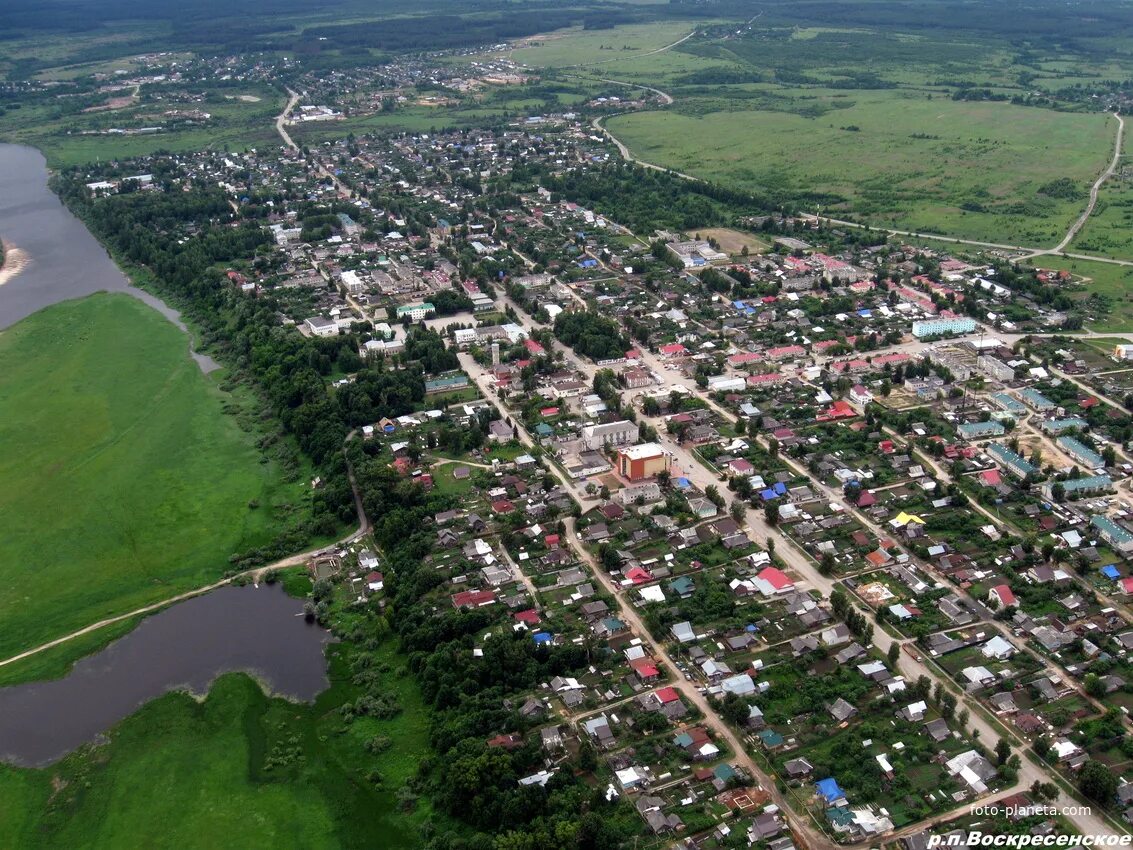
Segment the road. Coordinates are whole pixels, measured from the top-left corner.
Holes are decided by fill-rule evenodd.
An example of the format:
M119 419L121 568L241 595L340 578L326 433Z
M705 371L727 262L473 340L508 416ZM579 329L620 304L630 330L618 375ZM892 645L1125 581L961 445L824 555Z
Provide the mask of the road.
M364 510L360 493L353 470L348 459L347 470L359 525L357 529L349 535L329 545L289 556L266 565L243 571L208 585L191 590L139 608L129 612L104 619L8 658L0 660L0 667L9 665L103 628L107 626L158 611L171 605L215 590L240 580L249 579L257 582L270 571L301 565L318 556L326 554L356 542L370 532L371 524ZM357 432L353 431L346 438L347 443L354 438Z
M298 146L292 139L286 129L286 123L292 111L299 102L300 96L290 88L286 88L289 98L283 111L276 117L275 124L275 128L287 147L298 151Z

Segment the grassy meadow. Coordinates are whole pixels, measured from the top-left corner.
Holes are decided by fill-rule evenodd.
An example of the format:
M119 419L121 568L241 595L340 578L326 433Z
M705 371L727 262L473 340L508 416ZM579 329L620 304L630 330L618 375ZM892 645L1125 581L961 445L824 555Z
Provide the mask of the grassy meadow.
M1056 242L1085 205L1085 189L1105 165L1115 129L1114 119L1098 114L1068 114L1007 104L960 102L891 90L843 92L827 90L812 92L815 103L831 110L812 118L789 112L738 108L695 116L671 111L642 112L611 117L605 125L639 158L691 174L781 196L813 199L808 208L822 206L824 214L853 213L879 225L1042 247ZM1079 199L1045 195L1039 189L1063 177L1084 188Z
M153 310L127 295L98 295L45 309L0 334L0 481L0 614L0 657L5 657L111 615L124 612L221 578L231 554L268 542L289 520L302 515L307 497L302 483L285 484L278 469L254 446L258 435L246 432L221 410L225 398L188 356L186 335Z
M178 691L150 702L109 733L110 743L81 749L49 768L34 770L0 766L0 829L6 847L21 848L243 848L411 848L421 846L421 826L433 816L425 799L409 811L400 809L396 793L414 774L426 747L427 714L412 679L389 641L382 656L389 667L386 686L402 704L402 712L390 720L361 719L347 726L337 708L356 695L349 681L349 648L341 644L330 649L332 687L310 705L267 697L250 677L232 673L217 680L203 702ZM369 754L363 744L377 734L390 739L390 747L379 754Z

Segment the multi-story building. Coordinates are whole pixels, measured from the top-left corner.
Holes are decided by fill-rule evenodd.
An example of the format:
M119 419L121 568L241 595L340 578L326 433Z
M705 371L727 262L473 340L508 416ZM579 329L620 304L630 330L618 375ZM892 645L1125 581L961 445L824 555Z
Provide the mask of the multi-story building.
M643 444L624 447L618 450L618 473L632 482L654 477L661 472L669 469L670 459L661 445L654 443Z
M596 450L612 446L623 446L635 444L639 438L639 428L636 423L625 420L585 426L582 430L582 442L587 449Z
M919 339L949 334L956 335L971 333L976 330L977 325L974 319L966 317L951 317L917 321L912 324L912 334Z

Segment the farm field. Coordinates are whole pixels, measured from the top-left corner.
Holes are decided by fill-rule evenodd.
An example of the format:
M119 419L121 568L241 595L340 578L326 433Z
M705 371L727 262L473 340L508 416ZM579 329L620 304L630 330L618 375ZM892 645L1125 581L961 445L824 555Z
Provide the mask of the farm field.
M611 117L605 125L641 159L708 179L732 183L757 192L809 201L802 204L829 214L853 214L877 225L953 234L963 237L1042 246L1055 243L1086 203L1086 188L1106 163L1115 128L1113 119L1103 115L1067 114L1003 104L956 102L890 90L850 93L825 90L814 99L832 110L818 117L762 110L717 111L697 116L670 111L652 111ZM1064 177L1083 189L1078 198L1053 184Z
M8 848L126 847L131 846L203 848L230 846L253 848L296 846L311 848L370 847L408 848L419 846L419 827L431 814L424 800L412 811L399 810L395 793L413 775L426 746L427 713L411 678L400 674L402 665L389 642L383 656L390 665L389 686L403 708L394 719L345 722L338 708L353 696L345 647L331 648L332 687L309 705L266 696L250 677L232 673L217 680L203 702L178 691L149 703L109 733L110 743L80 750L55 765L38 771L0 766L0 826ZM370 755L362 744L379 733L393 742L382 754ZM376 770L380 783L366 776Z
M126 295L100 295L47 308L0 334L0 408L0 477L6 482L0 497L0 614L6 626L0 633L0 658L103 618L218 580L227 568L229 556L265 543L304 512L305 486L285 483L275 464L264 460L254 444L258 435L244 431L223 410L224 398L188 356L185 335L150 307Z
M621 26L612 29L586 30L580 27L558 31L521 40L508 51L490 54L508 56L516 62L533 67L564 67L614 64L669 45L689 34L695 28L693 24L682 22L658 22L637 25Z
M250 88L246 91L229 92L229 97L220 96L215 102L181 105L182 109L199 108L212 116L207 124L172 128L163 132L125 135L100 132L112 128L133 128L159 123L161 111L177 104L142 103L115 110L86 113L64 112L54 107L34 105L0 114L0 140L37 147L44 155L50 167L59 169L94 161L145 155L160 150L169 151L242 149L259 145L278 144L273 122L286 100L280 92L265 88ZM241 96L259 98L255 101L241 100Z
M1133 259L1133 166L1128 158L1133 152L1133 124L1127 120L1122 152L1123 158L1117 171L1102 185L1094 212L1068 249L1075 252L1095 254L1120 259Z

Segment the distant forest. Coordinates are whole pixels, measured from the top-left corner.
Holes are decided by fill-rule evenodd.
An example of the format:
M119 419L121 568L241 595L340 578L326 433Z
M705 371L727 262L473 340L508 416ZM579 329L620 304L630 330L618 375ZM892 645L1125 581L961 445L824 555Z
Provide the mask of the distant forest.
M383 55L484 45L576 25L596 29L659 20L747 20L759 12L760 27L874 28L883 31L963 31L1031 50L1053 43L1090 54L1083 43L1100 38L1102 48L1133 33L1132 0L1086 0L1073 4L1052 0L777 0L677 0L651 5L605 0L355 0L101 0L5 0L0 6L0 59L6 42L36 35L100 35L147 22L164 31L136 45L138 49L192 50L201 52L282 51L314 56L332 50L347 56L375 51ZM76 61L91 61L122 53L125 44L94 45ZM38 62L20 63L19 73L48 64Z

